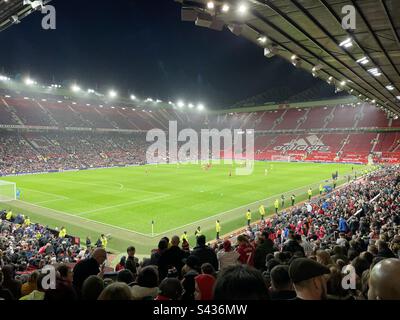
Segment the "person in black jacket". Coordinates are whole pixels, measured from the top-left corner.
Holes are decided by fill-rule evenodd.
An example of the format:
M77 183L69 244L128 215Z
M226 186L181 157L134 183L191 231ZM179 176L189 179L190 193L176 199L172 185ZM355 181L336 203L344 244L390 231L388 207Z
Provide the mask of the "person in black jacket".
M100 266L104 267L104 263L107 259L107 254L104 248L96 248L93 252L90 258L83 260L75 265L73 272L73 285L77 293L80 295L83 282L91 275L96 275L101 274L103 270L100 270Z
M293 254L297 252L301 252L304 258L305 254L304 249L300 244L301 240L301 236L300 235L296 235L292 232L289 232L289 239L284 245L282 251L285 252L285 251L290 252Z
M260 237L259 241L260 241L255 250L254 257L254 267L259 270L261 271L265 271L266 269L266 257L269 253L273 253L275 250L274 251L274 246L272 240L268 238L268 234L264 234Z
M215 251L208 246L206 246L206 238L203 234L197 238L197 245L193 250L192 255L196 256L199 260L201 265L205 263L210 263L214 268L217 272L219 266L218 263L217 255L216 255Z
M180 276L182 268L184 264L183 260L188 256L186 252L182 250L179 246L180 240L179 236L174 235L171 240L171 247L164 252L160 257L158 263L160 279L164 279L167 275L169 269L175 268Z
M131 246L127 248L127 252L128 256L126 260L125 267L125 269L130 270L135 277L136 277L137 273L137 269L139 265L139 260L135 256L136 251L135 247Z

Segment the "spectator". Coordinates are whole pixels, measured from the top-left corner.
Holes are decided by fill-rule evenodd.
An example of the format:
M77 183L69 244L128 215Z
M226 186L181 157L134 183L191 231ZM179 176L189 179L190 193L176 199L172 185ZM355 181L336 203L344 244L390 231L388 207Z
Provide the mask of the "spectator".
M136 250L134 246L131 246L127 248L127 252L128 256L126 260L125 267L125 269L130 270L135 277L137 273L137 269L139 266L139 262L138 258L135 257Z
M293 260L289 268L289 274L294 286L296 292L297 300L322 300L326 299L327 293L327 279L326 275L330 274L330 270L325 266L321 264L310 259L304 258L300 258Z
M201 235L197 237L197 245L193 250L192 255L196 256L199 259L200 265L204 263L209 263L213 266L215 270L218 270L218 260L215 251L214 251L208 246L206 246L206 239L204 235Z
M237 251L239 254L239 260L242 264L246 264L250 266L254 266L254 254L255 250L253 246L250 243L248 239L245 235L239 235L237 239L238 244Z
M76 300L77 296L72 284L73 280L72 270L66 265L62 264L57 267L57 271L56 288L54 289L47 290L45 296L45 300L52 301L61 301Z
M165 278L160 284L159 289L159 293L155 299L156 300L162 301L167 300L180 300L183 292L183 288L181 282L176 278Z
M158 264L160 274L160 278L163 279L167 276L168 270L171 268L175 268L179 273L180 278L180 272L184 264L183 261L187 254L179 247L180 240L179 236L174 235L171 239L171 247L168 249L160 256Z
M105 287L104 282L102 278L96 275L91 275L83 282L81 295L81 299L85 301L92 301L97 300L99 296Z
M29 276L29 278L27 282L23 284L22 283L21 292L21 296L24 296L30 294L32 291L37 290L37 284L36 284L39 273L38 271L33 271Z
M259 239L259 243L256 247L254 254L254 267L261 271L265 271L266 265L266 256L271 253L275 251L273 242L270 238L269 240L269 235L265 232Z
M123 282L129 285L134 284L132 283L136 280L135 277L130 270L124 269L120 271L119 271L117 275L117 282Z
M6 300L15 300L15 299L10 290L6 288L3 287L3 280L4 280L3 276L3 272L1 270L0 273L0 298Z
M369 285L368 298L370 300L400 300L400 259L389 258L382 261L376 264L373 268L370 273Z
M39 300L37 301L44 300L45 298L45 291L42 285L43 285L43 281L45 280L46 274L42 273L40 273L37 279L37 289L34 290L29 294L20 298L20 300Z
M157 265L159 264L159 260L161 256L168 248L168 243L166 239L161 239L159 242L157 250L151 254L150 263L150 265Z
M296 292L294 291L292 282L289 276L289 267L285 265L278 265L273 267L270 273L271 282L271 286L270 295L272 300L291 300L296 298Z
M126 256L122 256L119 263L116 265L115 270L117 272L118 272L125 269L126 260Z
M21 296L21 289L22 285L20 281L15 279L15 269L13 265L5 265L2 270L3 276L3 288L8 289L12 294L15 299L19 299Z
M240 255L238 252L232 249L231 243L228 239L223 242L223 248L217 252L217 257L219 264L219 270L222 270L230 266L235 265L239 263L238 259L239 259Z
M213 298L213 288L216 280L215 280L214 276L213 276L209 274L200 274L202 275L197 275L195 278L195 300L212 300Z
M104 268L104 263L107 258L107 254L104 248L96 248L93 252L91 257L84 260L75 265L73 272L73 285L78 294L80 294L83 282L91 275L102 275Z
M127 284L125 283L120 282L116 282L107 286L102 292L98 298L98 300L132 300L132 295L131 290Z
M132 296L133 300L153 300L158 294L158 286L159 278L158 271L152 266L149 266L142 268L138 274L137 279L137 283L131 287Z
M242 265L231 266L221 271L217 278L214 289L214 300L268 300L269 298L268 290L264 282L264 280L260 271L250 266L241 264Z

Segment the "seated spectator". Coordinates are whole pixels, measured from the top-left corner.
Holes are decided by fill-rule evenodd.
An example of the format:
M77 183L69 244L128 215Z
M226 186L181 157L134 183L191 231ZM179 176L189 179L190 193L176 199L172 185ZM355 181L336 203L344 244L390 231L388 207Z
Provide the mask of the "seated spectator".
M4 272L0 271L0 298L4 300L15 300L15 299L10 290L6 288L3 287L3 273Z
M324 250L318 250L316 254L317 262L329 267L329 266L333 264L333 262L328 252Z
M118 282L114 282L116 283L112 283L105 288L102 292L98 298L98 300L132 300L132 293L130 288L126 283Z
M159 293L155 299L156 300L162 301L169 300L180 300L182 296L183 290L183 288L181 282L176 278L165 278L160 284L159 289Z
M45 300L51 301L55 301L76 300L77 296L72 284L73 280L72 270L66 265L61 265L57 267L56 289L50 289L46 291Z
M158 295L158 291L159 277L158 272L154 266L148 266L141 269L138 274L137 278L137 282L131 288L132 296L133 300L152 300Z
M200 274L195 277L195 300L212 300L213 298L213 293L214 285L216 280L215 277L209 274Z
M238 259L239 259L240 256L238 252L232 249L231 243L228 239L223 242L223 249L217 252L217 257L219 264L219 270L225 269L229 266L235 265L239 263Z
M325 276L330 274L330 270L325 266L317 262L310 259L304 258L300 258L293 260L289 267L289 274L294 286L296 293L296 300L323 300L327 298L327 282L328 278Z
M105 285L103 279L96 275L90 275L83 283L81 293L81 299L85 301L93 301L97 300L99 296L105 287Z
M129 285L133 284L136 279L135 278L135 277L130 270L124 269L120 271L119 271L117 275L117 282L123 282Z
M23 284L22 283L21 292L21 296L24 296L30 294L32 291L37 289L37 284L36 284L39 273L38 271L33 271L29 276L29 278L27 282Z
M45 291L43 287L43 281L45 281L45 278L47 275L43 273L40 273L37 279L37 289L34 290L29 294L20 298L19 300L44 300L45 298Z
M231 266L226 268L219 273L214 288L214 300L268 300L269 296L267 287L264 282L262 275L260 271L247 265L239 264L241 265Z
M301 240L301 236L299 235L294 234L293 230L289 232L289 237L288 239L283 246L282 251L285 252L285 251L289 252L293 254L297 252L301 252L303 257L305 256L304 248L300 245Z
M292 282L289 276L289 267L285 265L278 265L273 267L270 273L271 285L270 296L272 300L291 300L296 297L296 293L294 290Z
M3 288L8 289L12 294L15 299L19 299L21 296L21 289L22 285L20 281L15 279L15 269L13 265L6 265L2 268L3 278Z
M192 255L193 255L197 257L199 259L200 265L205 263L209 263L213 266L215 270L218 270L218 260L215 251L208 246L206 244L206 237L203 235L201 235L197 237L197 246L193 248Z
M373 268L370 273L369 283L368 300L400 300L400 259L389 258L382 261L376 264Z
M377 240L376 244L378 251L377 255L378 257L389 258L396 258L392 251L390 250L388 245L385 241L381 240Z

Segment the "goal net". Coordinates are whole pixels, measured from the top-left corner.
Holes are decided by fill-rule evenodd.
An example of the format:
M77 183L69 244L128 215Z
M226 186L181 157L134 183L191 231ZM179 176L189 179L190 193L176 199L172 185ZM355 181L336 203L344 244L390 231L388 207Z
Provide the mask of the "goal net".
M15 183L6 181L0 180L0 202L4 202L16 200L16 185Z
M277 161L286 162L290 162L292 159L290 155L272 155L271 157L271 161Z

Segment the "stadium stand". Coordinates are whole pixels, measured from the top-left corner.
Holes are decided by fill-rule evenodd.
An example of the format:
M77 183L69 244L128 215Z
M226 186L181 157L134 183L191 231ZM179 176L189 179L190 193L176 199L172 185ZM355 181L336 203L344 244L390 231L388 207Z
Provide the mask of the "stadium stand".
M0 293L2 299L43 300L49 301L103 299L142 300L227 300L240 299L273 300L312 299L351 300L400 299L399 266L400 244L399 186L400 178L400 166L392 166L381 169L343 187L299 205L250 226L246 229L213 244L207 244L205 236L197 236L197 246L191 249L176 236L161 239L157 248L141 261L135 257L134 248L127 248L128 256L122 259L115 272L106 271L99 268L108 257L100 237L95 246L82 247L67 234L65 229L55 230L30 222L29 217L3 210L0 214ZM55 288L44 289L41 282L40 270L46 265L58 270ZM341 284L346 274L345 269L354 274L354 286L347 291ZM311 291L307 280L314 278L327 284ZM258 279L246 293L241 288L240 281L248 281ZM385 272L385 278L380 279L378 269ZM116 290L112 297L107 293L110 288ZM226 291L224 282L230 282L230 290ZM117 288L123 288L124 294L118 293ZM241 273L241 279L233 275ZM180 280L175 282L170 278Z

